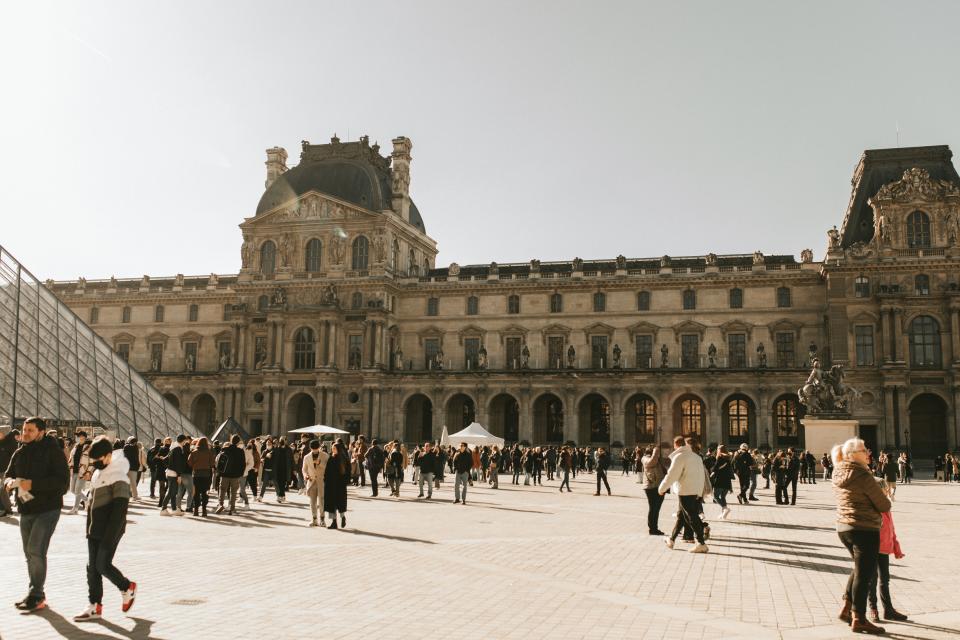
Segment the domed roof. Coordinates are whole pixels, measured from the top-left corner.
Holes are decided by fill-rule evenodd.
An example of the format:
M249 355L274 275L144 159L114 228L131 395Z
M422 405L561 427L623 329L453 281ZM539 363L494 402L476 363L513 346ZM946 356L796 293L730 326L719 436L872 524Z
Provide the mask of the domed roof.
M373 211L391 209L392 193L387 159L381 157L367 147L364 154L349 158L340 153L333 157L322 157L312 161L311 154L315 156L319 146L308 145L299 165L281 174L266 190L258 203L255 215L260 215L311 191L326 194ZM425 234L425 227L417 207L410 201L410 222ZM366 159L373 155L377 156L371 160L379 160L377 167ZM359 143L346 143L338 146L342 148Z

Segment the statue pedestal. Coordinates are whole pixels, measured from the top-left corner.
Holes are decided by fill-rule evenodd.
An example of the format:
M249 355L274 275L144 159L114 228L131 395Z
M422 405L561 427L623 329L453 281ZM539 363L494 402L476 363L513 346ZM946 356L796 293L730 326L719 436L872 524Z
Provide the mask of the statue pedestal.
M805 448L815 456L818 462L818 471L822 471L819 461L824 453L829 454L834 445L841 444L850 438L859 437L859 421L849 418L805 417L801 421L805 429Z

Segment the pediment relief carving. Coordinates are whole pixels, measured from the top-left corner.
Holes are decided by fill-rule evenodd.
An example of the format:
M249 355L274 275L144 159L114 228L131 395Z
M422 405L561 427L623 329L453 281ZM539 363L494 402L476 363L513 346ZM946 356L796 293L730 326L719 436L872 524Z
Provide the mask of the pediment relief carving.
M506 337L521 337L524 343L526 343L526 339L528 332L528 328L516 324L512 324L503 328L498 331L500 344L503 344Z
M417 332L418 338L418 342L422 347L424 339L433 338L439 338L442 346L443 339L445 332L441 329L432 325L427 327L426 327Z
M777 332L786 332L791 331L795 333L799 333L802 327L802 325L796 322L786 318L784 318L768 324L768 328L772 336Z
M631 336L631 337L637 334L651 334L656 335L660 329L660 327L651 323L644 321L640 321L629 327L627 329Z
M854 324L858 324L863 325L868 324L874 326L878 324L879 320L878 316L868 311L862 311L850 319L851 329Z
M724 339L726 339L727 335L731 333L746 333L748 341L752 337L753 326L738 320L731 320L720 325L721 334Z
M128 343L132 345L136 340L135 336L125 332L122 332L113 336L112 340L114 344L124 343Z
M244 222L241 227L247 229L255 228L263 225L268 222L273 223L278 222L318 220L372 219L377 216L358 207L314 191L310 191L277 207L272 210Z
M151 334L147 337L148 344L153 343L161 343L165 344L170 337L163 333L158 331Z
M677 324L672 327L675 335L675 341L680 342L680 336L684 334L698 334L702 342L706 330L706 326L698 322L690 320L686 320Z
M459 344L464 345L464 339L470 337L477 337L481 338L481 342L485 342L486 334L486 330L476 325L468 325L459 330L458 333Z
M884 185L878 191L868 202L870 203L887 201L896 202L928 202L953 197L960 197L960 187L946 180L936 180L931 178L928 171L921 168L914 167L905 171L901 179Z

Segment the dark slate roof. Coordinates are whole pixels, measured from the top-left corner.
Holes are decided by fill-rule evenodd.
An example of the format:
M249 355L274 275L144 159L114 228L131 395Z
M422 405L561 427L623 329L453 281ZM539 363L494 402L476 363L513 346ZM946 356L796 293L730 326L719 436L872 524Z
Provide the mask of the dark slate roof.
M866 242L873 238L874 226L872 209L867 202L884 185L901 179L905 171L914 167L927 170L933 180L946 180L960 185L960 178L952 162L952 153L947 145L866 150L861 157L852 177L852 193L841 230L841 246L845 248L857 242Z
M390 159L380 156L376 145L370 147L364 137L360 142L342 143L338 141L322 145L311 145L305 142L300 164L280 175L263 194L256 209L256 215L260 215L310 191L317 191L354 204L369 210L378 211L391 208L392 200L391 179L389 169ZM411 223L425 233L423 220L417 207L411 201L410 212Z

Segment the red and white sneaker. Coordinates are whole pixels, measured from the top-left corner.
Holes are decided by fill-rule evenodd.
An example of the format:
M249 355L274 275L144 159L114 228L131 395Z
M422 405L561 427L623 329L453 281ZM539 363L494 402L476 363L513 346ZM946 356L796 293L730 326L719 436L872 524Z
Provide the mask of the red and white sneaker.
M82 612L74 617L73 620L79 622L95 620L101 619L102 615L102 605L98 603L94 604L89 604L87 608Z
M137 584L131 581L127 590L122 593L122 611L127 612L133 606L136 595L137 588Z

